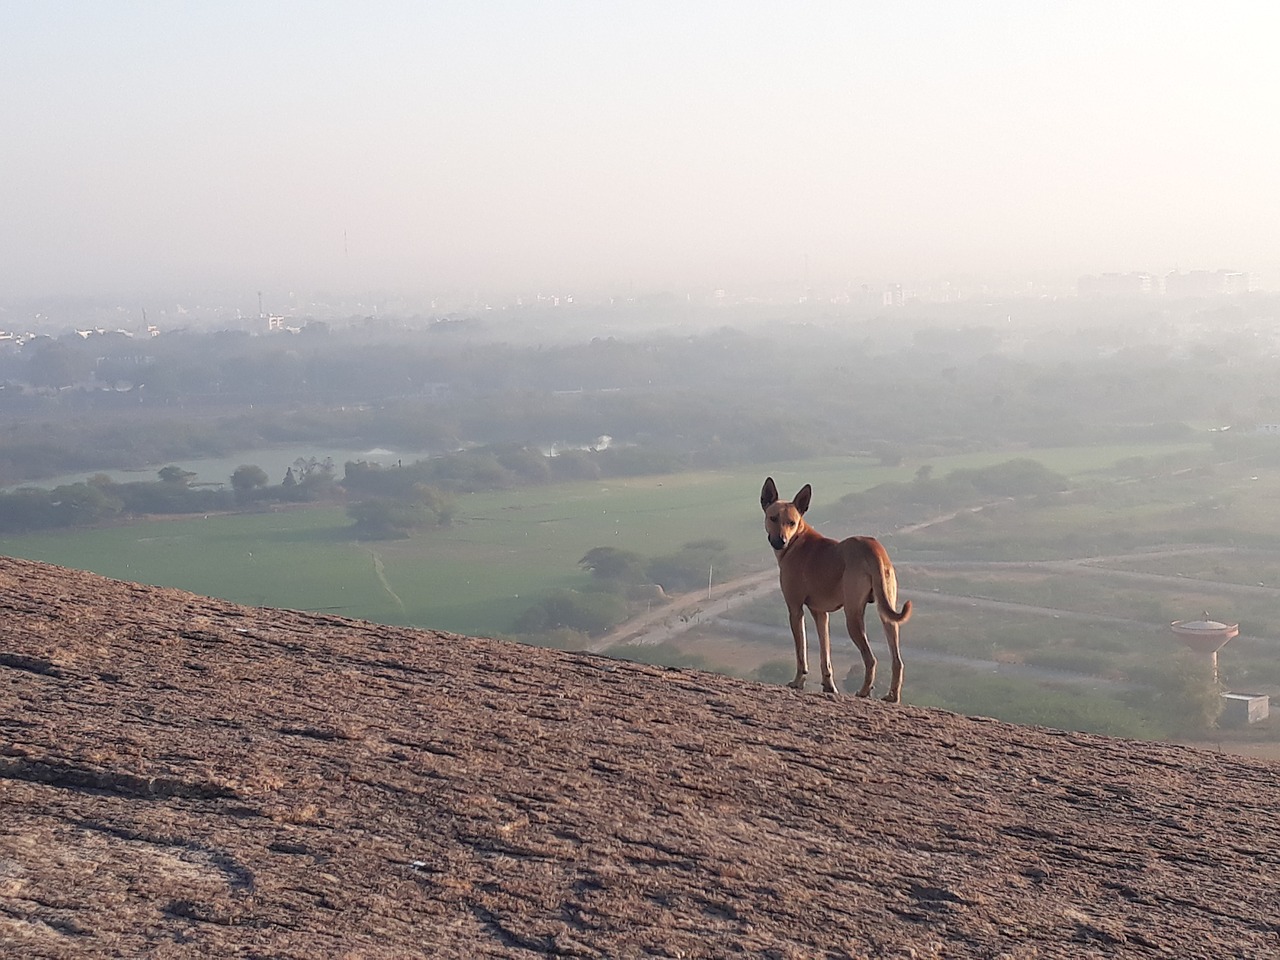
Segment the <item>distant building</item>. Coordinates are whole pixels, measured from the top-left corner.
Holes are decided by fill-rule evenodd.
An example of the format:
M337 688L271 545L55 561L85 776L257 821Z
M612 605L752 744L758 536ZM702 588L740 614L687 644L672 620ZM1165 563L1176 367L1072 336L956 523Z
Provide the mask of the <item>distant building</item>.
M1248 273L1236 271L1220 270L1215 271L1200 270L1185 272L1171 272L1165 278L1165 291L1167 296L1176 298L1203 297L1226 295L1237 295L1248 292L1250 287L1250 277Z
M1223 292L1228 295L1235 295L1248 293L1252 286L1252 278L1248 272L1224 272L1223 283Z
M1160 292L1158 279L1151 274L1138 272L1125 274L1109 273L1080 277L1077 283L1077 295L1082 298L1139 297L1152 295Z

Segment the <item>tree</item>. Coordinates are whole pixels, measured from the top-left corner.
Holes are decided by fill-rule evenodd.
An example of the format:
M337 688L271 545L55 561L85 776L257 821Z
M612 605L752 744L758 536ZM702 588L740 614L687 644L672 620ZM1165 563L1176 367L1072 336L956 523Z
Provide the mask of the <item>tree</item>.
M417 505L389 498L371 498L353 503L347 509L348 516L352 518L357 535L363 539L402 539L408 537L411 529L422 522L422 513Z
M331 492L336 482L334 477L335 465L333 459L327 457L323 462L314 457L307 458L298 457L291 468L296 472L297 487L293 488L291 499L317 500Z
M454 499L445 492L439 488L428 484L418 483L413 486L413 499L425 515L433 516L439 526L451 526L456 509Z
M590 571L594 576L606 580L631 583L643 580L644 570L644 558L635 552L602 546L590 549L579 561L580 566Z
M1204 659L1181 651L1176 655L1159 660L1141 672L1135 672L1138 678L1149 685L1146 689L1135 694L1133 699L1143 704L1161 719L1175 735L1186 736L1202 735L1216 726L1222 708L1221 691Z
M957 470L948 475L948 480L963 480L969 483L982 495L1015 496L1057 493L1067 489L1070 485L1066 477L1029 458L1018 458L983 468Z
M83 483L55 487L50 494L50 504L58 526L70 526L91 524L118 514L123 506L121 500L105 492L98 487Z
M247 499L251 497L253 491L257 488L265 486L269 481L269 477L263 469L256 465L241 465L234 470L230 478L232 486L238 498Z
M28 363L28 379L33 386L59 389L88 378L92 370L92 358L61 341L43 341Z
M550 479L551 473L549 458L533 447L519 447L500 451L496 455L499 464L505 469L510 471L526 483L543 483Z
M196 472L187 471L176 465L170 465L158 470L158 476L161 482L180 485L184 487L188 486L197 476Z
M586 594L571 590L563 589L552 592L522 614L513 626L517 633L541 633L566 628L592 634L603 633L625 617L625 608L622 600L613 594L601 593Z
M901 466L904 461L906 452L901 445L885 441L873 441L869 446L872 454L878 457L880 465L891 467Z
M717 539L704 539L683 544L679 552L654 558L647 564L647 573L650 580L661 585L668 592L688 591L706 586L713 567L719 571L722 577L729 574L727 543Z
M297 472L298 481L304 483L309 480L314 480L321 477L332 480L336 465L331 457L327 457L322 462L313 456L308 458L299 456L293 463L293 467Z

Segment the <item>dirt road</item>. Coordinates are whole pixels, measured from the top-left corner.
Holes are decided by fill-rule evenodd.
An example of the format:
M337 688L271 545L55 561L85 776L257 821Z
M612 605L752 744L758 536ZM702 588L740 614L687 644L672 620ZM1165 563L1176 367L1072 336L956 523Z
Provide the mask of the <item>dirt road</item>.
M719 585L713 585L710 594L704 589L674 596L670 602L624 622L590 644L586 649L592 652L598 652L620 644L654 645L667 641L698 625L723 616L734 609L778 589L776 570L767 570L744 575Z

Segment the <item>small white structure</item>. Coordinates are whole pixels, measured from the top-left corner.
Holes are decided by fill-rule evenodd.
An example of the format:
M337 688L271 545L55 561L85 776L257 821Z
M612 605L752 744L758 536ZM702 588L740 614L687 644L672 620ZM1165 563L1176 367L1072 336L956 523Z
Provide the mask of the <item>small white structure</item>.
M1265 720L1269 715L1269 696L1260 694L1246 693L1222 693L1223 708L1221 721L1224 726L1242 727Z

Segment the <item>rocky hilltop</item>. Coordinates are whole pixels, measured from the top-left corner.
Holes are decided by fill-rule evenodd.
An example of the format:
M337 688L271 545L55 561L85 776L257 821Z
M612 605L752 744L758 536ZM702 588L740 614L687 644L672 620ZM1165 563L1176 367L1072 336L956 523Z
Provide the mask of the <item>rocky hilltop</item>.
M1280 767L1260 761L787 690L719 676L297 612L257 609L19 560L0 559L0 952L15 957L797 957L1280 957Z

